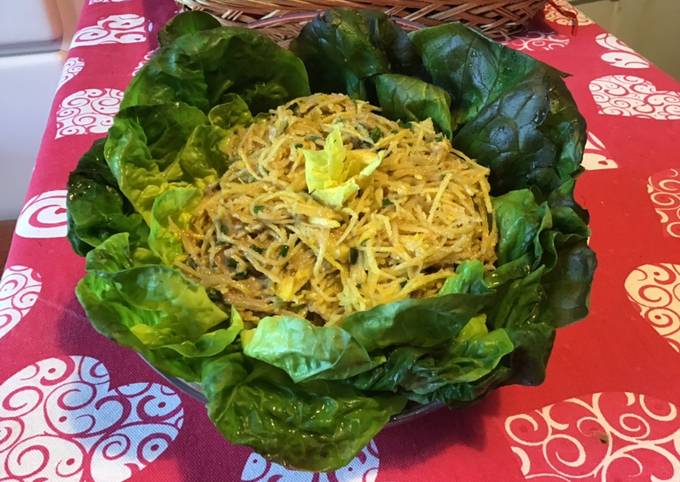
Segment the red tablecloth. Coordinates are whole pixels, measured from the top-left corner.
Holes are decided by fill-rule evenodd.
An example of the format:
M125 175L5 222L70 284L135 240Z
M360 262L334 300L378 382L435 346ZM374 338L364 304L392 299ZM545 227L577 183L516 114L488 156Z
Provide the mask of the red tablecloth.
M577 35L572 35L568 19L549 6L544 24L507 43L571 74L567 82L589 125L589 141L583 164L586 170L578 182L577 199L592 212L592 246L600 258L587 319L559 331L545 383L539 387L504 387L474 407L455 411L443 410L382 432L349 466L332 474L298 473L267 462L249 449L228 444L213 428L200 404L170 386L134 354L94 333L72 292L85 267L82 259L74 255L66 239L65 204L67 174L94 140L107 132L129 79L156 45L156 32L175 11L171 1L121 0L89 0L84 8L53 105L25 205L20 216L0 291L0 480L170 481L400 481L621 480L680 480L680 218L680 85L581 14Z

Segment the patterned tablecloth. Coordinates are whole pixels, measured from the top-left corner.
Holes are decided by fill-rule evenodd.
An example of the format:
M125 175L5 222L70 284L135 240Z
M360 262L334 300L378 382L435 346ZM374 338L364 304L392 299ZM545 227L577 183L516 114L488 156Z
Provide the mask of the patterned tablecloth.
M441 410L411 423L384 430L349 466L330 474L294 472L268 462L249 449L228 444L212 426L200 404L170 386L134 354L95 334L74 296L74 286L83 273L84 261L73 253L66 239L65 188L68 173L94 140L107 132L128 82L156 45L156 32L175 11L170 0L88 0L85 5L57 91L26 202L19 217L9 259L0 286L0 480L171 481L386 481L634 480L680 480L680 132L680 85L581 13L577 35L572 35L568 19L549 6L543 23L522 36L506 40L507 44L573 75L566 81L589 125L588 142L576 198L592 213L592 246L600 258L587 319L559 331L545 382L541 387L504 387L473 407L458 411Z

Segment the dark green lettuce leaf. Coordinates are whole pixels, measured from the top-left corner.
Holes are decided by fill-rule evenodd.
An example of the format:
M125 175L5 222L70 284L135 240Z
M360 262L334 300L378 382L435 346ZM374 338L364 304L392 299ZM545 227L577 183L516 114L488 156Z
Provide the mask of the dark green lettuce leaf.
M493 206L497 224L500 234L497 247L498 264L503 265L541 248L538 242L538 235L544 228L553 226L550 210L545 202L540 206L536 203L533 193L527 189L509 192L493 199Z
M584 123L565 87L557 87L562 82L557 74L546 70L539 71L482 108L476 117L460 128L454 139L454 145L491 169L490 183L495 194L502 194L510 190L533 187L546 195L558 187L572 174L578 171L584 143ZM560 109L570 110L569 121L559 121Z
M547 245L554 260L550 270L542 280L547 298L541 314L541 319L556 326L563 326L574 322L586 316L588 312L590 290L595 269L597 264L595 254L589 247L585 238L577 235L552 232L545 236L544 244Z
M450 404L469 401L466 397L457 398L456 394L461 393L462 387L479 382L493 372L504 357L513 351L514 346L505 329L496 329L489 332L486 323L486 315L481 315L471 319L448 344L436 350L429 350L413 347L400 347L388 354L386 363L368 372L355 377L353 383L360 389L398 392L412 400L422 403L438 401ZM458 390L446 388L450 386L459 386Z
M535 186L546 194L558 187L568 177L578 171L585 141L585 123L562 79L561 73L527 55L503 46L460 24L453 23L414 32L410 38L421 54L425 67L435 83L449 92L454 100L453 115L454 128L458 131L453 143L466 154L491 168L491 182L494 193L501 194L513 189Z
M114 234L123 232L129 234L130 244L137 245L145 242L148 235L148 229L141 215L137 213L118 187L114 177L107 167L104 155L105 138L95 141L90 149L80 160L75 170L70 173L68 183L68 196L66 201L68 225L68 238L74 250L82 256Z
M389 394L365 394L343 381L318 380L295 383L282 371L268 364L250 360L238 353L224 356L204 365L202 377L204 390L209 400L208 409L209 416L221 431L233 442L250 446L269 459L305 470L322 471L332 470L347 464L383 427L392 415L399 413L405 405L405 397Z
M182 35L189 34L211 29L217 28L221 26L220 22L213 16L205 12L197 11L193 11L178 15L171 19L159 33L159 45L164 46L170 44Z
M477 117L483 107L491 103L501 95L529 77L537 70L542 70L545 66L531 57L492 41L460 23L450 23L413 32L410 36L412 42L416 47L427 71L431 76L434 83L449 91L456 101L454 112L454 125L463 125Z
M431 118L435 126L442 132L448 136L452 135L450 108L451 100L449 94L444 90L417 78L398 74L383 74L374 77L378 101L384 115L390 118L405 121L416 121L426 118Z
M467 400L442 398L443 388L448 386L468 384L476 382L490 374L498 365L502 358L513 351L514 346L507 333L504 329L498 329L488 332L484 316L474 318L465 326L475 325L478 332L469 334L464 331L444 350L431 356L422 357L412 366L407 376L401 382L402 390L409 394L409 398L422 402L439 401L449 403L462 402Z
M388 19L384 14L365 10L333 9L325 12L304 26L300 34L291 44L291 50L303 60L309 73L311 86L314 91L330 92L344 92L356 99L369 99L370 95L367 79L375 75L392 72L406 74L414 74L422 71L420 58L405 32Z

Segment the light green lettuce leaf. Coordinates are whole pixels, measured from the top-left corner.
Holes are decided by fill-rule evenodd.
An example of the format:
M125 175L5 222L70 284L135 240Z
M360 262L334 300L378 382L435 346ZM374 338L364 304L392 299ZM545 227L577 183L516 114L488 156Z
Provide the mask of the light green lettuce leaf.
M315 326L306 319L287 316L271 316L260 319L256 329L245 331L242 336L243 351L245 355L268 363L285 371L296 383L311 379L345 379L374 367L378 361L373 361L364 348L343 329L337 326Z
M149 246L162 261L165 265L171 265L177 260L185 256L184 250L181 240L181 231L188 227L193 217L193 212L202 197L202 192L194 186L187 187L176 187L166 190L154 201L151 213L150 233L148 239Z

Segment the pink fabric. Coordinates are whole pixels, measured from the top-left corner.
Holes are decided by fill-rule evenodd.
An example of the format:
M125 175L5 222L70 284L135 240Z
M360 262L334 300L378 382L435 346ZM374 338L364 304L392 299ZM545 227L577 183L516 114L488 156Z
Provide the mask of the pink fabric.
M0 480L42 480L231 481L406 481L587 480L680 480L680 314L680 103L680 85L580 13L578 35L571 36L571 20L548 6L544 21L524 35L505 42L571 74L566 81L588 123L589 141L576 197L592 213L592 246L600 258L587 319L559 331L544 385L537 387L504 387L474 407L453 411L445 409L381 433L349 466L333 474L297 473L269 463L250 450L227 443L212 426L200 404L172 387L132 352L119 347L94 332L72 293L84 269L84 261L73 253L65 237L65 186L69 172L94 140L106 132L130 77L156 43L157 31L174 12L173 2L89 0L84 9L45 130L45 135L0 288Z

